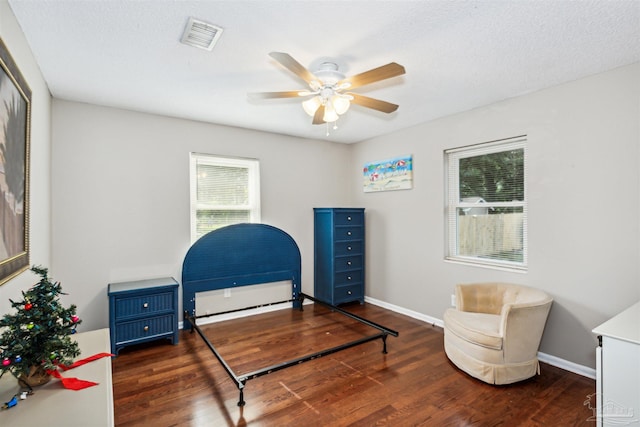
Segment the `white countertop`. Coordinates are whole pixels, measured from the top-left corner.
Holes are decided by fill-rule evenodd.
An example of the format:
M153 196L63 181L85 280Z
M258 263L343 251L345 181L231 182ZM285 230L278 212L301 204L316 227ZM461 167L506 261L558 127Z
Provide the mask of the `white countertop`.
M31 427L35 426L58 427L82 426L87 427L112 427L114 423L112 378L111 373L111 357L104 357L73 369L60 373L64 377L72 377L100 383L95 386L76 391L64 388L58 379L52 378L50 382L34 389L34 394L25 400L19 400L17 405L9 409L0 411L0 427ZM73 338L79 343L81 354L77 360L99 353L110 353L109 328L75 334ZM21 390L15 377L7 372L0 380L0 405L8 401Z
M640 344L640 301L624 311L592 330L592 332L598 335L610 337L637 344Z

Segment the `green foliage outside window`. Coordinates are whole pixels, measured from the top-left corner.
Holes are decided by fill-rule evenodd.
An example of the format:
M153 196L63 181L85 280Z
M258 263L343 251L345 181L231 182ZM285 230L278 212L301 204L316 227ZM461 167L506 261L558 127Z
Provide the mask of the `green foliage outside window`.
M459 165L460 196L462 200L473 197L480 197L487 203L507 202L524 200L524 149L519 149L487 154L472 157L460 158ZM494 214L509 212L510 208L495 207L487 213Z

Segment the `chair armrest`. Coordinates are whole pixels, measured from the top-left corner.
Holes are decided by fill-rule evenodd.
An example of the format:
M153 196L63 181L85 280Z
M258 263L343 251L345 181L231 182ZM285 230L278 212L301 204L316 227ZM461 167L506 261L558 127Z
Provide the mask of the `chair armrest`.
M549 296L547 299L530 303L520 303L506 304L502 309L500 331L504 340L504 355L505 361L512 363L516 363L528 360L536 357L553 299Z

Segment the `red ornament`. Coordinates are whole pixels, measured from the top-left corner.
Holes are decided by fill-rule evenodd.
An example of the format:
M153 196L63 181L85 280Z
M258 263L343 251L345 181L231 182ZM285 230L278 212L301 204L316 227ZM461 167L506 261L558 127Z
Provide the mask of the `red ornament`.
M80 320L78 316L77 315L73 315L71 318L71 319L73 323L77 323Z
M30 303L26 303L24 307L26 309L24 310L29 310L34 306Z

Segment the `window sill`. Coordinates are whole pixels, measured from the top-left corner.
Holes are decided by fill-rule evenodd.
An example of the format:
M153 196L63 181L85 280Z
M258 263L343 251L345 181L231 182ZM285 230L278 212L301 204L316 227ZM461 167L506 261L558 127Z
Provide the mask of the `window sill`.
M524 266L511 266L499 264L488 263L484 263L479 261L463 259L459 258L445 257L444 260L447 263L476 267L509 272L515 273L526 274L528 271L528 267Z

